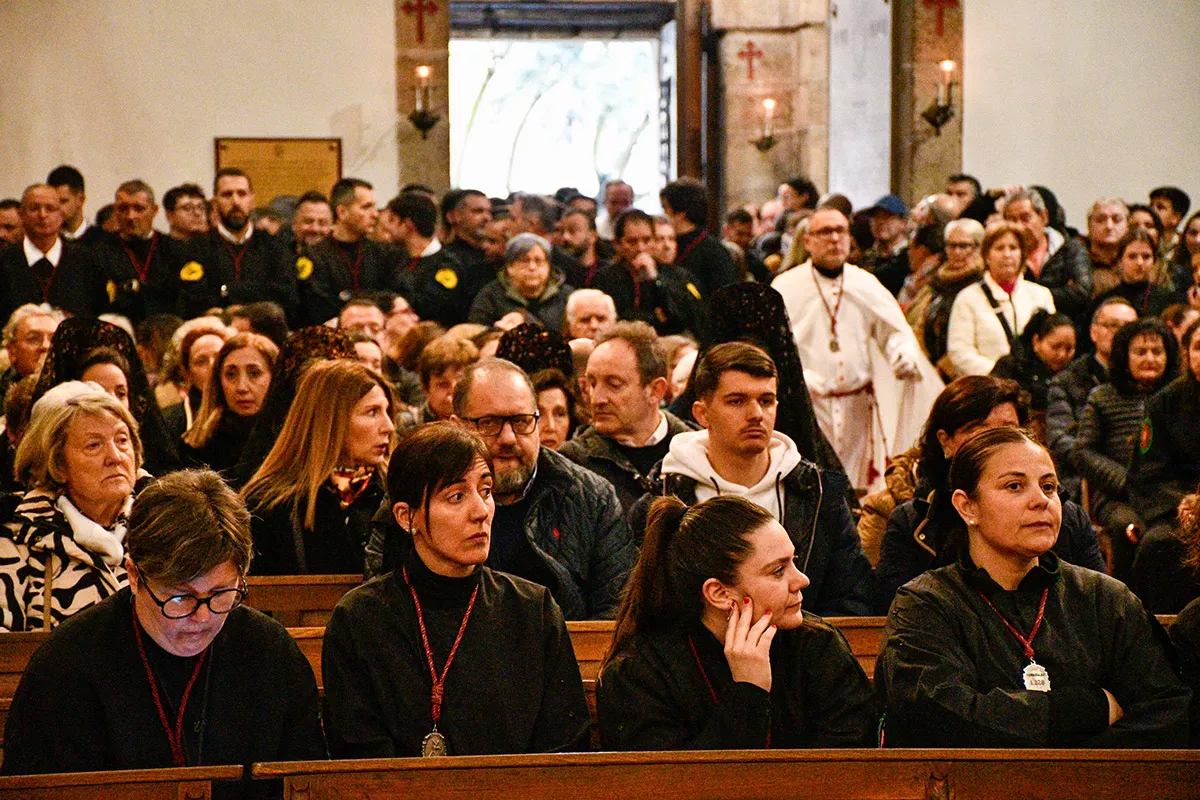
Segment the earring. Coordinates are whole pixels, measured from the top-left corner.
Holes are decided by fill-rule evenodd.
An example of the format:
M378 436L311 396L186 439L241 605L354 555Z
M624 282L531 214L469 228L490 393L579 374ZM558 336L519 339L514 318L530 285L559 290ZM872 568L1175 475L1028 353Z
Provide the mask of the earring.
M968 525L972 527L976 526L978 524L976 520L972 519L968 521Z

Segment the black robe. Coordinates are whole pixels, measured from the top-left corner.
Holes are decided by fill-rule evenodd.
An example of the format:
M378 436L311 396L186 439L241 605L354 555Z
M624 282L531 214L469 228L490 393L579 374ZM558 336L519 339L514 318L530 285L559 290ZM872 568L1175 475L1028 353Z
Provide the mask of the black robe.
M202 314L210 308L264 301L277 302L291 317L297 304L294 261L273 237L261 231L255 231L248 241L239 246L225 240L217 229L192 240L178 260L184 262L177 273L180 281L179 313L186 319Z
M26 258L22 244L9 245L0 250L0 319L7 320L15 309L26 303L40 304L45 302L74 316L85 317L96 317L105 312L109 303L104 273L92 248L66 239L62 244L61 258L45 291L41 289Z
M593 278L591 286L613 297L619 319L643 321L651 325L661 337L691 331L698 339L703 338L701 330L703 317L702 300L697 287L695 295L688 288L689 283L695 287L688 274L680 267L673 265L658 265L658 278L652 281L635 281L634 276L623 263L602 265Z
M131 591L127 587L96 606L64 622L34 654L15 693L5 729L3 773L14 774L165 768L172 767L171 751L136 644ZM183 730L188 766L241 765L264 761L315 760L327 757L319 716L318 691L311 667L284 627L246 606L232 611L214 641L186 706ZM197 660L167 654L143 629L142 640L159 684L168 718L172 720L183 692Z
M476 295L482 287L495 278L495 273L482 262L462 263L445 247L429 256L409 260L404 276L405 294L420 319L434 321L447 328L467 321L468 313Z
M675 264L686 270L691 276L702 296L708 298L720 287L737 282L737 272L729 253L719 239L701 228L677 236L677 251Z
M579 670L561 612L545 588L481 566L467 579L446 578L429 571L413 550L404 565L420 600L437 669L440 674L461 624L472 590L478 585L478 597L446 679L439 731L445 736L449 755L513 754L587 750L589 715ZM431 678L412 597L399 569L348 593L334 611L326 629L322 658L326 706L325 725L334 758L419 756L424 737L432 731Z
M355 245L346 245L330 236L310 248L308 254L296 260L296 270L301 310L299 315L303 325L319 325L338 315L345 304L354 295L377 291L387 291L404 294L404 281L400 250L393 245L380 243L364 238Z
M146 316L164 313L177 313L180 288L179 274L186 260L187 245L155 230L149 238L128 240L112 236L96 247L96 254L103 264L110 301L109 311L127 316L134 324L141 322Z
M818 617L805 613L805 624L796 630L777 630L771 648L772 689L769 693L754 684L734 681L721 642L701 624L677 625L639 633L606 665L597 688L597 707L602 746L610 750L694 750L788 748L865 747L872 745L877 720L869 681L840 632Z
M1013 591L1006 591L968 560L925 573L899 589L890 612L875 674L876 691L887 703L885 744L898 747L1185 747L1187 743L1189 692L1167 663L1164 631L1123 584L1101 573L1071 565L1048 552ZM1016 637L983 599L985 595L1024 636L1033 628L1043 590L1048 588L1044 620L1032 642L1035 661L1048 672L1051 692L1029 691L1024 688L1023 670L1030 663ZM1125 716L1110 727L1105 688L1114 695Z

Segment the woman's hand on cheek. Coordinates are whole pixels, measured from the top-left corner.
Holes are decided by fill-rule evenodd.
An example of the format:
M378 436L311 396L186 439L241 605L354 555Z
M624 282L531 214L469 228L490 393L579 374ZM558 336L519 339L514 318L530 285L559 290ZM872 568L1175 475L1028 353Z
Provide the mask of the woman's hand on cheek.
M724 650L734 681L752 683L768 692L771 687L770 647L776 630L769 609L752 625L754 611L752 601L747 597L732 609L726 630Z

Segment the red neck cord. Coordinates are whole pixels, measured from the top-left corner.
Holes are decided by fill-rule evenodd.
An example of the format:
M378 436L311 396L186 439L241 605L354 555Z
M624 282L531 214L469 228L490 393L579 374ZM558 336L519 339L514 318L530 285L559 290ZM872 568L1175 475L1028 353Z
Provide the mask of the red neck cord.
M1034 660L1034 650L1032 643L1038 632L1043 621L1049 590L1047 586L1043 591L1035 620L1028 636L1023 636L1001 613L987 596L982 591L978 592L984 601L997 615L1005 625L1021 644L1026 658Z
M435 728L440 719L445 681L464 634L478 594L478 584L473 590L464 617L440 675L435 668L432 649L428 637L422 609L418 596L408 577L407 568L403 566L402 571L403 578L411 593L415 606L423 645L433 683L431 691L432 718Z
M147 675L154 701L171 749L173 767L187 767L185 750L183 743L183 722L186 709L191 693L208 653L208 647L201 653L181 699L177 718L174 728L170 725L158 687L145 650L139 623L135 611L133 621L135 636L140 656Z
M144 282L147 278L150 266L158 241L159 236L156 232L151 235L151 245L149 249L144 263L139 261L133 250L127 244L122 243L123 248L132 264L139 279Z

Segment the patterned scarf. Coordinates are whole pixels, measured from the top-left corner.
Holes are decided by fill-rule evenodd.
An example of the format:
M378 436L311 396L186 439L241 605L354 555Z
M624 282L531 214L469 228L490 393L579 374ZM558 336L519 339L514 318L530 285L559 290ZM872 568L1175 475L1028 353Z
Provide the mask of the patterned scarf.
M329 479L331 486L339 498L341 508L348 508L363 492L369 484L375 472L375 467L361 467L357 468L337 467L332 472Z

